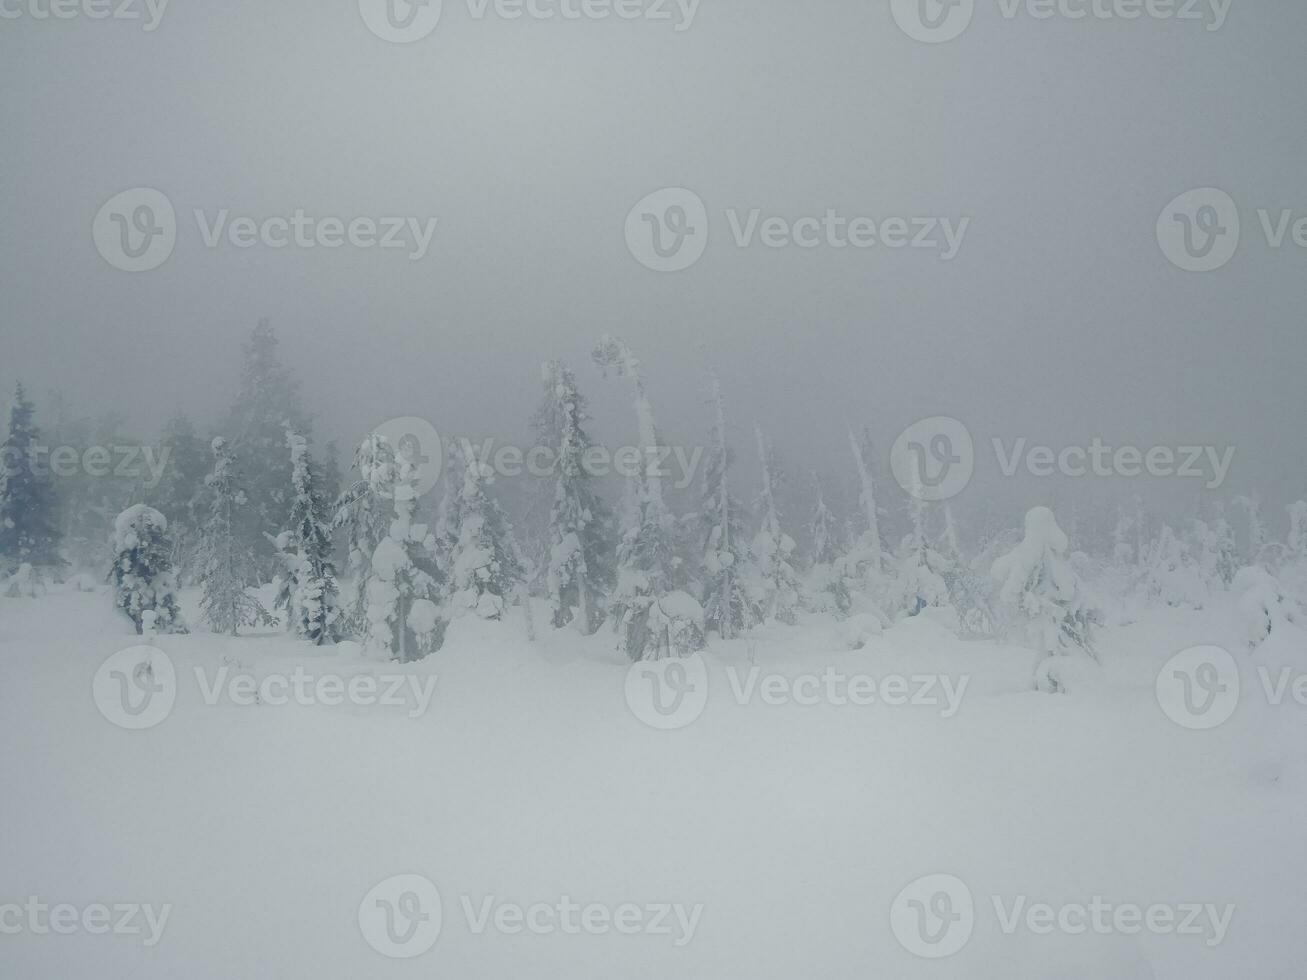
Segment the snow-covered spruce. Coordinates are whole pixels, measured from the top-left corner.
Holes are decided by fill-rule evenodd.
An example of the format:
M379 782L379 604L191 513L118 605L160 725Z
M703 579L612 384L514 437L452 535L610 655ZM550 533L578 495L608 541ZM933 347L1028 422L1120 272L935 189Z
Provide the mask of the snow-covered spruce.
M762 483L758 500L759 529L752 542L750 551L758 576L758 601L765 621L791 624L795 622L800 601L798 575L792 563L796 548L795 540L782 529L776 499L776 485L780 475L773 448L759 428L755 432L762 477Z
M1196 609L1204 608L1208 597L1208 586L1204 580L1203 569L1185 544L1169 525L1164 524L1148 552L1141 585L1145 597L1150 601L1173 607L1185 606Z
M173 545L168 534L168 521L160 511L139 503L123 511L115 521L110 543L114 558L108 577L114 588L114 605L128 617L138 634L146 633L147 620L155 633L187 633L175 594L176 583L172 560Z
M462 484L454 499L453 509L445 517L445 529L454 541L450 562L451 576L451 604L455 610L472 612L484 619L501 619L506 609L518 595L518 589L524 578L524 567L513 538L512 528L498 503L490 494L488 489L493 480L493 471L467 451L461 468Z
M642 467L629 484L618 551L618 578L611 605L619 649L633 662L684 656L703 648L705 640L703 607L689 593L676 588L677 562L676 550L677 526L663 498L660 476L649 467ZM591 356L603 372L611 371L633 383L640 446L646 460L655 458L658 439L652 408L646 393L638 359L624 341L607 334L597 344Z
M947 569L947 563L943 555L930 545L926 525L926 503L918 493L910 496L911 531L903 540L895 555L893 580L889 583L889 607L899 615L912 617L929 607L952 609L948 588L944 574Z
M393 507L390 502L380 497L371 482L361 474L371 469L376 442L367 439L356 451L352 465L361 477L342 491L335 502L333 529L343 532L352 591L340 612L339 626L342 634L363 638L368 632L367 589L371 573L371 559L378 545L387 535Z
M409 662L425 658L442 645L448 620L440 607L442 576L436 558L436 540L425 524L414 524L420 464L404 453L396 453L383 436L373 434L363 443L356 457L361 473L379 499L390 501L395 515L370 557L366 587L366 653L373 659Z
M712 443L705 466L702 493L702 593L706 629L717 631L722 639L732 639L761 621L761 613L749 591L747 582L757 577L748 549L743 519L744 508L729 490L728 470L733 457L727 445L724 401L719 380L714 376L712 380L712 397L715 409Z
M56 497L50 477L36 463L36 450L40 445L40 435L34 421L34 407L20 383L9 409L5 439L0 445L0 516L0 572L15 572L24 565L32 566L24 575L25 580L40 580L45 570L58 571L65 563L59 553L60 537L55 518Z
M999 587L999 602L1015 615L1025 630L1027 641L1043 656L1035 671L1035 687L1048 692L1066 691L1066 662L1071 656L1093 661L1092 631L1099 617L1088 601L1084 587L1066 559L1068 539L1057 523L1053 512L1045 507L1035 507L1026 514L1024 539L1015 549L994 561L991 572Z
M241 513L248 500L235 467L235 458L222 437L217 437L210 443L215 465L206 480L210 501L209 515L202 528L196 558L197 574L203 583L202 612L212 631L236 636L241 626L275 626L275 620L248 589L257 582L257 567L249 547L239 533Z
M277 548L283 562L274 607L286 610L287 628L294 631L297 636L319 645L339 640L336 568L333 561L331 533L326 517L326 503L318 489L318 478L308 452L307 440L289 428L286 437L292 463L292 499L289 526L277 539Z
M553 612L553 625L560 628L574 621L581 632L591 634L602 624L609 595L615 585L615 523L609 508L595 490L582 459L594 443L584 427L590 418L572 372L559 360L544 364L541 376L545 391L534 424L540 444L554 449L556 474L549 516L546 586Z
M810 544L809 563L805 593L814 612L830 612L840 616L848 616L852 607L851 582L837 567L842 557L836 520L825 501L820 480L814 475L815 504L806 529Z

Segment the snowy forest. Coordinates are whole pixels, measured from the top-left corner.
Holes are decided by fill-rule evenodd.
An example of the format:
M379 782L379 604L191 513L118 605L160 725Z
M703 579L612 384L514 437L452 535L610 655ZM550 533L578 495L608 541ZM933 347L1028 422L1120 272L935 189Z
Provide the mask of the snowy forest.
M277 0L0 0L0 980L500 980L1301 980L1307 960L1307 330L1307 116L1304 0Z
M1258 647L1279 624L1301 623L1307 590L1307 501L1289 506L1286 537L1273 539L1256 497L1212 498L1198 517L1147 513L1138 497L1122 499L1091 515L1059 515L1039 504L1016 527L968 526L952 508L885 481L875 445L850 426L848 467L857 487L858 513L834 514L816 477L809 481L804 513L782 511L777 487L792 476L759 429L752 444L763 479L752 489L732 480L727 397L715 376L705 383L710 435L698 487L698 510L676 513L663 493L663 443L637 355L617 336L602 336L591 355L595 366L631 387L640 457L616 495L584 460L593 445L587 401L571 368L557 360L541 366L541 403L531 423L546 462L509 501L501 499L494 469L469 439L450 441L437 493L421 494L418 484L431 447L412 452L376 431L359 445L346 469L333 442L312 453L312 417L268 321L258 323L243 348L243 371L229 417L214 424L174 415L150 443L134 450L116 415L69 419L56 399L43 426L21 384L10 403L0 493L0 544L6 597L38 599L52 583L106 594L140 634L200 629L227 634L276 626L312 645L355 642L374 660L408 662L438 653L451 617L516 620L529 639L541 628L607 634L630 661L683 657L764 626L818 616L845 623L852 646L908 618L925 616L963 637L1006 639L1039 655L1032 682L1040 691L1059 692L1095 660L1095 628L1129 621L1148 605L1198 610L1229 593L1245 618L1249 647ZM82 462L91 446L111 447L138 466L81 470L72 480L52 476L51 445ZM180 612L178 592L198 589L200 610L193 625ZM537 624L533 598L549 613Z

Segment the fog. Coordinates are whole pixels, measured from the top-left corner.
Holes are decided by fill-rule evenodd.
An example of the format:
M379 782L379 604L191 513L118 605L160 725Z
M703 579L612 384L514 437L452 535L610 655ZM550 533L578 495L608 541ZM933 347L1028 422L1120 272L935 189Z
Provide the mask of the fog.
M619 333L639 352L666 440L696 445L708 436L705 368L721 374L744 482L752 471L752 426L766 428L793 474L820 469L850 506L855 491L844 422L867 427L884 452L908 424L931 415L960 419L977 441L976 477L962 501L1011 500L1011 524L1053 485L1002 477L990 440L1037 444L1235 447L1222 496L1258 490L1276 528L1286 503L1304 495L1304 252L1289 233L1280 249L1268 245L1257 210L1305 209L1307 7L1294 0L1236 2L1218 31L1199 21L1012 17L982 0L966 33L947 44L919 44L897 27L887 2L702 0L687 28L672 4L670 20L509 19L446 0L437 29L418 42L392 45L369 32L355 3L169 3L154 31L142 21L36 18L30 0L6 0L0 27L0 89L3 93L0 386L23 380L38 404L56 387L88 414L115 407L146 437L176 408L213 423L235 396L241 343L261 316L271 319L316 420L315 437L350 444L384 418L422 415L443 431L520 438L539 394L539 362L559 356L575 367L606 442L634 438L629 387L600 377L587 356L600 333ZM969 217L966 236L952 260L926 249L735 246L728 209L745 219L753 208L767 216ZM311 216L437 218L429 251L416 261L404 249L208 247L194 214L289 218L298 207ZM1224 189L1239 205L1243 238L1232 262L1208 274L1181 271L1159 249L1154 225L1169 200L1200 186ZM627 213L643 196L667 186L692 189L708 207L708 250L690 269L660 274L635 261L622 236ZM177 209L176 251L157 269L132 275L97 254L91 223L112 195L137 186L159 189ZM1197 483L1143 479L1128 486L1190 508ZM1122 481L1083 479L1076 494L1120 494Z

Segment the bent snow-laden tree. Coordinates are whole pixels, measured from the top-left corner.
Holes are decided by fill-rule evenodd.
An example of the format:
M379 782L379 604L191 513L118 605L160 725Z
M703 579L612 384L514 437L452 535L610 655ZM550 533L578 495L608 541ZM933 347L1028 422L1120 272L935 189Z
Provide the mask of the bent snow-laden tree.
M171 559L173 544L168 535L168 522L162 513L142 503L124 510L116 519L111 539L114 560L108 577L114 588L114 604L132 623L138 635L144 633L147 614L153 613L153 631L168 633L187 633L175 595L176 582Z
M1092 647L1092 630L1100 617L1088 601L1082 584L1066 559L1068 539L1057 523L1052 511L1045 507L1035 507L1026 514L1024 539L1015 549L995 560L990 571L999 584L999 600L1023 622L1028 642L1043 656L1035 669L1035 687L1048 692L1066 691L1065 665L1070 657L1096 660Z
M584 463L585 454L594 445L584 426L589 420L584 397L579 393L573 373L560 360L544 364L542 372L544 395L533 425L542 444L554 450L555 480L548 532L547 590L553 610L553 624L557 629L575 621L581 633L592 634L603 621L606 604L615 582L613 523L612 513L594 489Z
M318 489L319 479L309 455L307 441L292 429L287 429L286 437L292 464L292 497L289 526L276 540L284 566L274 604L275 608L286 610L288 628L298 636L319 645L339 640L336 571L332 557L332 539L326 516L326 503Z
M211 445L215 466L205 481L211 500L209 515L201 530L196 560L198 575L204 586L201 608L205 620L213 631L235 636L241 626L273 626L276 621L247 589L257 580L258 570L248 542L240 534L242 511L248 500L235 467L235 458L222 437L217 437Z
M645 464L632 479L618 550L618 580L611 604L620 648L633 662L690 655L704 646L704 616L702 606L690 594L676 588L675 521L665 503L658 469ZM595 363L605 372L611 370L633 383L640 444L646 463L657 458L658 435L637 357L621 339L605 334L592 353Z

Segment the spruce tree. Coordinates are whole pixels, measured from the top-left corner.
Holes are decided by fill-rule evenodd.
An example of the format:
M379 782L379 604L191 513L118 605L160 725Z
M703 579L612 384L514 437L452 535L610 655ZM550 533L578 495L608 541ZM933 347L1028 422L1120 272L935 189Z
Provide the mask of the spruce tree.
M271 542L287 523L291 500L291 465L286 453L284 432L288 426L308 437L311 423L301 406L297 382L280 358L279 341L265 318L259 321L243 349L243 360L238 397L223 428L234 453L240 458L248 481L246 489L249 503L242 511L237 533L255 558L257 571L264 580L270 578L276 567L276 554Z
M60 536L56 522L56 499L52 481L42 456L39 432L34 421L34 407L20 383L10 407L6 435L0 446L0 564L13 571L27 564L38 574L44 570L56 571L66 565L59 553Z
M363 443L356 457L361 474L377 498L391 503L394 516L369 559L366 592L367 629L365 647L372 659L410 662L424 658L442 646L447 621L440 604L443 576L436 558L436 538L425 525L413 522L417 507L420 464L402 452L396 452L384 437L374 433Z
M513 537L512 528L498 503L489 493L488 487L494 475L472 452L465 452L462 486L455 499L455 509L449 525L450 533L456 536L450 561L452 602L455 608L474 612L483 619L500 619L517 594L524 577L524 568Z
M610 510L594 489L583 459L594 444L584 426L590 419L584 397L579 393L573 373L560 360L544 364L542 375L545 392L534 422L540 443L554 450L555 475L548 530L547 588L556 629L575 621L582 634L594 633L603 620L606 604L615 582L615 549L613 519Z
M758 503L760 527L754 538L751 551L762 585L761 603L765 620L791 624L795 622L799 601L799 586L798 577L792 563L796 545L792 537L782 530L776 496L780 473L771 444L759 428L755 432L762 473L762 485Z
M287 429L286 438L292 463L292 500L289 525L276 542L284 560L284 569L274 606L286 610L288 627L300 637L318 645L339 640L336 571L332 556L333 549L326 502L318 489L320 478L310 457L306 440L293 430Z
M157 485L147 492L145 499L168 519L168 535L173 544L173 564L184 582L191 567L204 514L205 478L209 471L209 453L191 421L185 414L177 413L165 425L160 437L159 458L164 464L162 476Z
M748 591L747 583L752 575L743 520L744 508L730 492L727 474L733 457L727 444L724 400L719 379L713 375L711 392L715 414L712 445L705 465L701 505L703 602L706 628L716 630L723 640L731 639L760 622L760 612Z
M213 470L206 479L210 500L209 515L202 528L196 559L198 574L204 588L201 606L205 620L213 631L235 636L241 626L275 625L275 621L257 599L246 590L257 581L258 571L248 545L239 534L242 512L249 502L235 467L235 457L221 436L211 443L214 461Z

